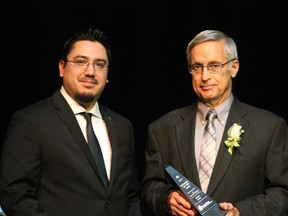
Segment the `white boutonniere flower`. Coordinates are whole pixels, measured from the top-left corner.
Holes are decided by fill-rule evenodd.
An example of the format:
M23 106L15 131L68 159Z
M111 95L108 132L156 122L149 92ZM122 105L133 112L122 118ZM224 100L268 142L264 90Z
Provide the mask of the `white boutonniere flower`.
M228 148L228 152L232 155L233 148L235 147L239 147L240 146L239 142L240 143L242 133L244 133L244 131L241 126L240 123L234 123L229 129L227 133L228 135L228 140L225 141L225 143Z

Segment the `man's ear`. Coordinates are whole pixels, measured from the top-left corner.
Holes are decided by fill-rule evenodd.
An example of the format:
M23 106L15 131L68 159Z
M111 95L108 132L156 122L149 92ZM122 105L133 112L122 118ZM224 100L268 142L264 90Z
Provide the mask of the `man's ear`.
M239 62L238 60L234 60L232 66L231 73L231 77L234 78L235 78L239 70L239 65L240 67Z

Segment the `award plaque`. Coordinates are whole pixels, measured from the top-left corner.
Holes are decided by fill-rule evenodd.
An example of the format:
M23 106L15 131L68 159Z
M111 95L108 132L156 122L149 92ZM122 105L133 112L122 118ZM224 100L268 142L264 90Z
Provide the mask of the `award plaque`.
M165 167L166 171L173 180L175 183L191 202L198 211L202 216L225 216L227 213L227 211L221 210L216 202L206 194L199 188L186 178L170 165L169 165Z

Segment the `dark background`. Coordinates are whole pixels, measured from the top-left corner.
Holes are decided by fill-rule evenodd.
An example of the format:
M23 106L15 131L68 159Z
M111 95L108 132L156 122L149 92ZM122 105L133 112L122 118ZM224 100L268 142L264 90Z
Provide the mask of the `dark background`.
M206 29L217 29L223 31L232 37L238 46L240 70L233 83L234 93L240 100L271 111L288 120L287 107L287 56L287 9L283 1L256 1L250 0L212 1L172 1L143 0L139 1L121 1L49 0L15 1L1 2L1 32L2 38L1 54L1 91L2 95L0 136L2 144L9 119L13 112L25 106L47 97L54 93L63 81L59 78L58 65L59 57L62 45L69 36L83 27L96 26L105 31L110 38L112 49L112 66L109 72L109 83L99 102L130 119L134 125L140 174L141 176L144 163L144 150L146 138L146 132L148 124L170 110L190 104L196 99L191 86L191 78L186 68L187 62L185 53L187 44L199 32Z

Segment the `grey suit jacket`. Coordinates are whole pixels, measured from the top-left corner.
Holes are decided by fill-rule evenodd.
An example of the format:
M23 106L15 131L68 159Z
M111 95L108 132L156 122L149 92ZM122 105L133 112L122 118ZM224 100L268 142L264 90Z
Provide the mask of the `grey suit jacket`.
M59 90L52 97L25 108L17 112L12 116L2 150L0 179L1 185L0 203L5 213L9 216L83 216L107 215L112 216L140 215L140 207L138 193L139 186L138 182L134 144L133 129L130 121L107 108L100 105L100 110L107 127L112 149L111 177L109 187L106 189L100 180L93 158L73 112Z
M285 120L270 112L242 103L234 97L227 121L207 193L210 196L217 202L231 202L235 204L243 216L255 216L274 215L280 216L288 215L288 130ZM165 207L166 205L166 195L168 191L174 188L173 184L164 172L165 165L171 165L201 189L194 152L194 137L196 113L197 105L195 104L172 111L149 125L148 136L148 142L146 148L146 168L142 184L141 196L146 206L157 216L166 215ZM227 134L228 128L239 121L245 131L242 135L241 146L233 150L233 154L230 155L224 141L228 139Z

